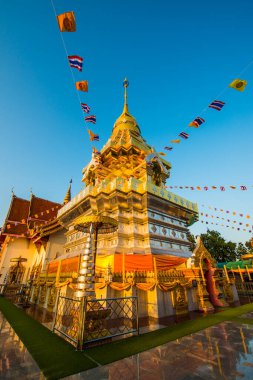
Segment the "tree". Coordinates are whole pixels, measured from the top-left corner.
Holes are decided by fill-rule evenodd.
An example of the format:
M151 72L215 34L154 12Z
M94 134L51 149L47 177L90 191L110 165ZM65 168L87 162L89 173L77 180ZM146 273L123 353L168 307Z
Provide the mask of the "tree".
M192 252L193 250L194 252L194 250L196 246L196 241L194 235L189 232L188 232L187 236L188 240L191 244L190 248Z
M237 256L240 257L243 255L247 254L249 251L246 245L247 242L244 244L240 242L237 245Z
M245 242L245 246L249 249L247 250L251 250L252 252L253 248L253 238Z
M205 246L212 256L217 262L222 262L235 261L240 258L242 252L238 252L237 248L237 244L230 241L227 242L221 235L218 231L211 230L207 230L207 233L203 234L201 234L201 238ZM241 245L240 248L241 250Z

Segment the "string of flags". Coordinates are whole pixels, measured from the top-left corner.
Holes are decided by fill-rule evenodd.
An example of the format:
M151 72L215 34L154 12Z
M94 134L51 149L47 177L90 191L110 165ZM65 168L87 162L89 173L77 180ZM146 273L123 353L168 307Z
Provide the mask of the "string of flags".
M253 185L247 185L249 186L241 185L233 186L235 185L230 185L226 187L224 186L184 186L164 186L167 188L173 189L177 189L196 190L202 190L206 191L211 190L216 190L225 191L230 189L235 190L247 191L249 187L253 187Z
M56 15L59 28L60 32L76 32L76 21L74 12L72 11ZM83 66L83 58L78 55L69 55L67 56L70 67L76 69L80 72L82 72ZM242 93L245 89L248 81L238 78L232 81L228 86ZM217 111L221 111L225 105L225 103L223 100L215 99L208 106L208 108L213 109ZM200 116L198 116L188 124L188 127L199 128L204 122L205 124L205 119ZM82 80L75 83L77 91L88 92L88 80ZM179 144L182 140L186 140L190 137L189 133L183 131L178 134L178 138L171 140L171 144ZM89 136L91 141L99 141L99 135L95 133L88 129ZM84 118L85 122L96 124L96 115L91 115ZM91 108L85 103L81 103L81 107L84 112L89 113ZM173 149L173 146L165 146L164 149L170 151ZM204 190L208 190L208 187L204 187ZM224 190L220 186L220 190ZM192 187L189 188L192 190ZM199 190L199 187L196 188ZM212 187L213 189L216 187Z
M238 216L242 218L245 217L243 218L250 219L251 217L251 215L242 213L235 211L223 210L225 209L215 207L213 206L207 205L209 206L202 204L201 207L206 208L207 208L216 212L220 212L233 215L234 216Z
M237 78L239 79L234 79L229 85L228 87L232 88L238 91L243 92L245 89L248 81ZM217 111L221 111L225 105L225 102L221 100L213 100L208 106L208 107ZM199 116L198 116L188 124L188 127L198 128L203 124L205 123L205 119ZM178 134L178 138L174 139L170 141L172 144L178 144L180 143L182 139L186 141L189 137L189 133L183 131ZM173 146L165 146L164 149L170 151L173 149Z
M250 227L250 223L246 223L240 222L236 220L227 219L223 217L221 217L217 215L213 215L202 213L200 213L200 216L207 218L218 219L222 220L229 223L237 224L241 226L245 225L245 227L249 227L252 229L253 229L253 226Z
M51 0L57 20L60 32L76 32L76 22L75 15L74 11L66 12L57 15L54 7L53 0ZM68 62L71 69L76 69L80 72L82 72L84 59L79 55L68 55L67 53ZM75 82L75 86L77 91L84 92L88 92L89 88L88 80L81 80ZM96 115L90 115L83 118L85 122L90 123L96 124ZM99 141L99 135L94 133L90 130L87 130L91 141ZM80 102L81 108L83 112L88 113L90 112L90 108L87 103ZM73 71L72 74L73 76Z
M228 228L235 230L240 231L251 233L252 233L252 229L248 229L244 228L231 226L216 222L210 222L202 220L200 220L200 223L208 225L210 224L211 225L215 225Z

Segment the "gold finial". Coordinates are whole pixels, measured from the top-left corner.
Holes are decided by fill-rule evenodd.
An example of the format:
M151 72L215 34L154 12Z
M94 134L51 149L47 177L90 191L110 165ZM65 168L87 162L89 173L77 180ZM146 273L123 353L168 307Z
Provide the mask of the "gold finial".
M124 90L124 108L123 112L128 112L127 94L127 87L129 86L129 82L126 77L123 82Z
M63 202L64 205L68 203L71 199L71 190L72 178L69 183L69 186Z

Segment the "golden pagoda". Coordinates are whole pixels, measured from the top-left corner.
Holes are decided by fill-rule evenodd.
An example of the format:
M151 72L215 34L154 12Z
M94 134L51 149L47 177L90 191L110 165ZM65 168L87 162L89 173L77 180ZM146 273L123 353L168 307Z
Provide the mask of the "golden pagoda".
M71 199L71 187L69 187L62 207L58 209L57 216L42 226L37 234L46 242L40 255L43 259L41 264L39 256L34 261L40 264L40 271L33 279L30 301L50 310L56 310L56 294L60 288L62 296L104 298L112 297L137 296L139 303L139 317L155 320L193 310L207 311L223 304L221 287L223 279L218 279L213 259L200 240L193 254L188 237L188 226L198 220L198 208L196 204L167 190L166 181L170 177L171 163L164 159L142 136L140 128L135 118L129 113L127 97L128 82L126 78L123 83L124 87L124 100L123 111L114 124L111 136L101 150L93 149L91 160L82 170L82 180L85 187ZM228 292L231 299L230 284L228 284ZM95 224L97 233L91 232Z
M188 232L188 225L198 218L198 205L168 191L165 185L170 175L171 164L162 157L142 136L140 128L136 120L130 113L128 107L127 95L128 81L124 79L124 100L123 111L114 124L111 136L101 150L93 149L91 161L84 167L82 181L86 187L59 210L57 217L58 223L65 228L66 241L64 245L64 254L48 262L47 280L57 272L58 276L56 282L59 287L61 281L64 286L68 283L74 294L76 278L82 278L86 270L80 270L80 258L89 247L88 234L76 229L80 217L88 217L94 215L111 218L117 221L118 228L113 233L105 234L98 234L96 252L95 281L96 297L127 294L132 295L138 290L139 294L146 292L142 298L146 298L141 314L156 317L164 313L159 310L158 299L163 291L155 286L160 272L170 271L169 277L165 276L164 281L170 279L175 287L181 284L186 286L173 299L179 299L186 305L186 288L191 282L181 271L187 267L187 261L192 254L187 236ZM72 279L64 275L63 267L71 268L76 273ZM176 274L172 272L175 268L179 269ZM78 289L83 289L86 285L80 285ZM70 290L66 289L66 293L71 294Z
M68 240L75 241L71 236L76 232L70 232L69 228L76 218L81 215L97 214L112 217L118 220L120 229L112 236L104 236L98 239L98 255L126 254L159 255L170 256L171 262L173 257L180 264L191 256L190 244L187 238L189 220L197 220L198 212L197 204L191 202L166 190L165 184L170 175L171 164L162 157L150 146L142 136L140 128L128 109L127 98L128 81L124 80L124 102L123 111L113 126L112 134L100 152L93 148L92 158L88 165L84 167L82 180L86 187L59 211L58 216L60 222L68 231ZM66 246L69 251L73 250L72 244Z

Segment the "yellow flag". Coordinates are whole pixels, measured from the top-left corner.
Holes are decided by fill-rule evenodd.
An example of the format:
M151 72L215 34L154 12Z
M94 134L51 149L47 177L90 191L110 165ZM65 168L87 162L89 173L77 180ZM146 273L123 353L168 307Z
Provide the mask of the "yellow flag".
M244 91L247 84L247 81L246 80L236 79L232 81L229 85L229 87L231 87L241 92Z
M99 135L98 135L94 133L90 130L88 130L88 133L90 137L91 142L92 141L99 141Z
M171 140L171 143L174 143L179 144L180 143L180 139L176 139L178 140Z
M163 152L159 152L158 154L162 156L166 156L167 155Z
M78 81L80 82L76 82L76 89L80 91L87 92L88 92L88 81Z
M69 12L68 12L58 15L57 18L58 23L60 31L63 32L75 32L76 30L76 25L75 16L73 11Z

